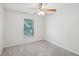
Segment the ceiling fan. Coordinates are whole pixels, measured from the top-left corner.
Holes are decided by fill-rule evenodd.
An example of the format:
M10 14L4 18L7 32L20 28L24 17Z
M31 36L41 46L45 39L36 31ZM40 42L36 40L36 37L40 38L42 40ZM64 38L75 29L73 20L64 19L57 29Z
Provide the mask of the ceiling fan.
M56 9L52 8L49 8L47 4L48 3L40 3L38 4L38 8L33 14L43 15L47 15L49 13L56 12Z

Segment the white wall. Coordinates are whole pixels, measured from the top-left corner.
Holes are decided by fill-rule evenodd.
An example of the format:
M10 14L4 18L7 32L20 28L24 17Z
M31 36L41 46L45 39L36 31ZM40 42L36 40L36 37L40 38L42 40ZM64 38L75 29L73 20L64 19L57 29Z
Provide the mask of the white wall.
M79 5L77 8L76 6L71 8L66 9L62 9L59 11L58 11L55 13L51 15L46 16L46 40L54 44L66 49L71 51L77 54L79 54Z
M36 41L45 39L44 38L43 34L44 36L44 30L43 32L44 26L43 27L44 23L44 20L42 16L31 15L20 13L18 12L5 10L5 15L4 13L5 17L5 34L4 38L5 36L4 41L4 47L6 47L20 44L25 43ZM25 37L24 39L23 31L23 27L24 23L22 22L24 22L24 18L29 18L29 17L34 20L34 37Z
M2 43L3 39L3 8L1 3L0 5L0 54L1 54L3 47Z

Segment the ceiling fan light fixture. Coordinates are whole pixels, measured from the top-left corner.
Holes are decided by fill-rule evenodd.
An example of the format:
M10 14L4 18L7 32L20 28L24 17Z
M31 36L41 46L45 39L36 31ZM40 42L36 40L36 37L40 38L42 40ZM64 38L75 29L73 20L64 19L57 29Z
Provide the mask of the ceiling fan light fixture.
M36 14L40 15L45 15L45 12L41 11Z

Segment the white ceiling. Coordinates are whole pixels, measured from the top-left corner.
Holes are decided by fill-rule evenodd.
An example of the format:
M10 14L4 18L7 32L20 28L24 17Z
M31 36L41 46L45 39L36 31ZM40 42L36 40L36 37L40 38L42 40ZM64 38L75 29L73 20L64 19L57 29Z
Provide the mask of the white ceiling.
M15 11L28 13L30 14L34 13L37 8L38 8L38 3L4 3L3 5L4 9ZM73 8L74 7L79 6L79 3L48 3L48 7L56 8L58 10L69 8ZM36 8L36 9L32 9L32 8Z

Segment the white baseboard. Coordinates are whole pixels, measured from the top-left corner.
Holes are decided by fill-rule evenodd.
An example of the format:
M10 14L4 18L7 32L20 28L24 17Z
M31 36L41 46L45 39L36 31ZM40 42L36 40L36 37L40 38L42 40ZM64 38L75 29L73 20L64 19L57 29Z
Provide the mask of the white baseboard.
M50 43L62 48L69 51L78 55L79 55L79 53L70 49L66 48L63 47L50 41L46 40L46 41L50 42Z

